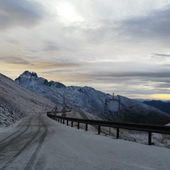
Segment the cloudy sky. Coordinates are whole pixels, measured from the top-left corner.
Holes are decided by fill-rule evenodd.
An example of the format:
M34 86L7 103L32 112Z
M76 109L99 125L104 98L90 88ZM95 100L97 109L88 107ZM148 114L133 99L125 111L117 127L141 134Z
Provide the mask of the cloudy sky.
M131 98L166 99L170 99L170 4L170 0L75 0L0 0L0 73L4 74L14 79L26 70L37 72L38 75L47 79L61 82L67 85L90 86L107 93L113 93L123 95Z

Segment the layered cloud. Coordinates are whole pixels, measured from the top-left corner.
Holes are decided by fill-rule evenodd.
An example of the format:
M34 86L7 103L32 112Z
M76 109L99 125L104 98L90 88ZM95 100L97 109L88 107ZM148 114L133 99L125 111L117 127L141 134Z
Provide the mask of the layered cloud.
M30 64L27 60L17 57L0 57L1 62L12 64L16 64L19 65L17 64L22 65L26 65Z
M153 40L157 41L158 40L165 42L169 42L170 32L170 6L168 6L162 9L150 12L148 15L144 16L138 16L122 21L121 26L123 33L132 37L136 37L136 38Z
M166 58L170 58L170 54L161 54L155 53L157 54L153 54L152 57L153 58L160 58L165 59Z
M19 27L17 26L25 27L27 28L36 24L44 17L45 13L43 6L35 1L21 0L3 0L5 1L0 1L0 30L9 29L10 29L13 27Z

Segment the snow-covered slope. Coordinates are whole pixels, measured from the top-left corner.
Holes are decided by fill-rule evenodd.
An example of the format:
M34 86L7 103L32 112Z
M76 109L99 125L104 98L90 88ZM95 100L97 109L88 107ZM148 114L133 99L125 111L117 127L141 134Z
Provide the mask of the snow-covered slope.
M28 115L33 114L40 113L44 113L54 107L54 103L53 103L49 100L26 89L20 86L15 82L12 80L1 74L0 75L0 127L5 127L10 125L16 121L17 120Z
M66 87L66 86L58 82L49 81L51 82L49 82L45 79L38 77L36 73L31 73L27 71L25 71L20 77L15 80L16 82L24 87L28 88L28 89L48 98L52 101L56 103L57 105L61 105L63 101L63 94L65 94L66 101L67 105L73 108L82 110L95 114L100 114L104 112L104 106L103 108L105 98L111 98L111 96L109 95L96 90L90 87L82 87L70 86Z
M127 98L122 96L115 96L116 99L119 99L121 105L119 114L113 115L114 116L104 114L104 105L105 99L109 99L113 96L104 93L93 88L89 87L66 86L62 83L51 81L49 82L45 79L37 76L37 74L33 72L26 71L18 77L15 81L22 86L49 99L58 105L61 105L63 101L63 94L65 94L66 101L67 105L75 109L81 110L92 114L100 117L110 119L116 121L124 121L142 123L165 124L170 122L170 116L159 110L152 107L136 101Z

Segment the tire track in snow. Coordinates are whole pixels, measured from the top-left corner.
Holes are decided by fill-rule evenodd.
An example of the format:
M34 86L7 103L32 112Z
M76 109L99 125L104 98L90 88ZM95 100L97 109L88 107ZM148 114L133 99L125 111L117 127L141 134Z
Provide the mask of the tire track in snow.
M23 131L13 138L6 143L0 145L0 151L2 152L5 148L9 146L17 139L27 131L30 126L31 122L31 119L29 119L29 124L27 126ZM10 137L11 136L7 137L10 138ZM22 128L21 127L21 129L22 129Z
M42 146L47 135L48 131L47 125L42 121L44 120L40 120L42 124L45 129L42 135L41 135L39 143L30 159L27 164L25 168L23 169L25 170L29 170L33 168L31 167L33 167L36 160L38 156L38 154Z
M8 168L8 166L12 164L15 159L26 149L37 136L39 133L41 128L40 123L41 122L38 122L39 124L38 128L36 132L35 134L34 132L34 134L30 140L16 153L2 168L0 170L6 170L4 169ZM38 118L39 120L39 117Z
M4 139L0 141L0 144L7 140L16 134L22 129L23 129L26 124L33 118L31 117L30 119L23 124L21 128L20 128L11 135L10 135Z

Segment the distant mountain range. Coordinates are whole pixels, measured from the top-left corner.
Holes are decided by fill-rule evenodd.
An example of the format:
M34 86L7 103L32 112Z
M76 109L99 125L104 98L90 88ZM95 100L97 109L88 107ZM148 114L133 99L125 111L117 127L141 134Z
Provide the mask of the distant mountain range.
M150 99L133 99L133 100L141 102L148 101L150 101Z
M104 114L104 105L105 99L110 99L113 97L110 95L102 92L90 87L65 86L65 85L59 82L49 81L43 78L38 76L37 74L33 72L26 71L20 75L15 81L20 85L36 93L49 99L53 102L58 106L61 106L63 101L63 94L65 94L66 104L70 107L81 110L85 113L89 113L102 118L105 119L122 122L148 123L153 124L166 124L170 122L170 116L167 114L153 107L147 105L143 103L121 96L116 96L114 97L120 101L120 110L119 114L112 115Z
M160 100L148 99L135 99L137 98L133 99L133 100L141 102L148 101L161 101L165 103L170 102L170 100Z
M144 101L142 102L148 105L152 106L166 113L170 114L170 102L166 101L165 103L165 101L157 100L152 100L148 101Z

